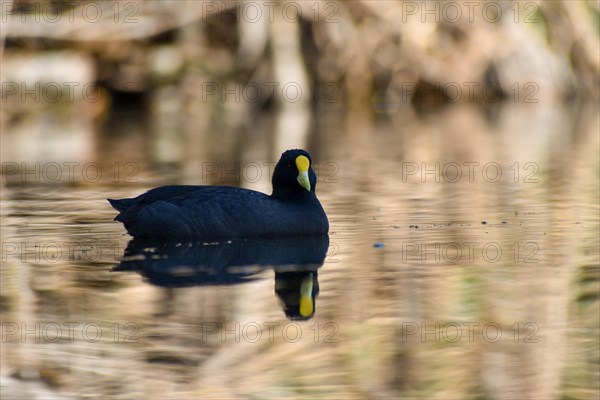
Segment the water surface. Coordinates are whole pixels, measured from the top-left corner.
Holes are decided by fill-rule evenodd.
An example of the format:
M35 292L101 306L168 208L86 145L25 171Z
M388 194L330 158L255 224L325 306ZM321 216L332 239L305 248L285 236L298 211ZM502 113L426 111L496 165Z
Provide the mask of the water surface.
M207 145L202 150L185 140L180 146L191 146L180 163L164 163L143 131L124 136L96 133L97 147L91 156L76 154L42 158L43 143L22 161L35 172L25 175L4 168L2 191L2 392L9 398L337 398L506 399L594 398L598 392L599 257L598 240L598 114L593 111L518 105L505 105L492 116L474 107L455 106L432 115L341 116L322 112L306 146L319 166L318 195L330 219L331 230L323 265L313 268L309 292L314 296L314 312L306 321L286 317L282 290L308 283L300 278L295 286L277 284L278 268L251 265L232 270L242 281L205 284L212 271L170 270L166 282L140 270L116 271L130 240L105 199L132 196L163 183L231 184L268 191L270 170L278 156L269 151L270 130L258 130L240 153L210 141L211 132L200 132L195 140ZM55 182L47 164L56 161L65 176ZM79 162L69 180L64 162ZM217 261L232 255L227 249L215 256ZM96 166L102 170L101 179L91 174Z

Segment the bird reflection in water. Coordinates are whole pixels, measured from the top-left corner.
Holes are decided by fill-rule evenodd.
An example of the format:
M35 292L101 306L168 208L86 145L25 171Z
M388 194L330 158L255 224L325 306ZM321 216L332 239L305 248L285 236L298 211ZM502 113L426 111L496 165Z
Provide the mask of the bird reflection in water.
M259 273L272 268L275 273L275 292L281 301L287 318L291 320L308 320L315 315L315 299L319 292L318 277L318 269L323 265L329 244L329 235L277 238L239 238L210 243L199 241L170 241L134 239L129 242L121 262L112 270L121 272L130 271L138 272L156 286L172 288L197 286L234 285L256 280Z

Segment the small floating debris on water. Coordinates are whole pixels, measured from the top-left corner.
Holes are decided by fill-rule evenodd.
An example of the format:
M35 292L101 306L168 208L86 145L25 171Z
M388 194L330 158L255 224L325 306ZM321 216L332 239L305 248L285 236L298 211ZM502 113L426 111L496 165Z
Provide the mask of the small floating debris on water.
M373 247L376 248L382 248L386 245L382 242L377 242L373 244Z
M439 229L456 227L460 227L471 226L471 224L469 223L462 223L450 222L452 223L447 223L439 224L441 223L424 224L420 226L418 225L409 225L410 230L411 229ZM391 227L395 228L399 228L401 227L397 226L394 225Z
M486 225L487 223L487 221L483 220L485 221L481 221L482 226L483 225Z
M503 224L507 224L507 222L505 221L500 222Z

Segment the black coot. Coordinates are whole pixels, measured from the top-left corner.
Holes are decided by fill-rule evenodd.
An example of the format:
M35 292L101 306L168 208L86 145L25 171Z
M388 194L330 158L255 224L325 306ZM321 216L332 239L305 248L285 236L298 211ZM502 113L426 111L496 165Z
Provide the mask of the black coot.
M329 228L328 219L315 193L317 178L312 166L312 160L308 152L296 149L284 152L274 170L272 180L273 192L270 196L256 191L226 186L167 186L156 188L134 198L114 200L108 199L111 205L120 212L114 220L122 222L130 235L141 238L193 238L214 239L232 237L276 237L296 235L327 234Z

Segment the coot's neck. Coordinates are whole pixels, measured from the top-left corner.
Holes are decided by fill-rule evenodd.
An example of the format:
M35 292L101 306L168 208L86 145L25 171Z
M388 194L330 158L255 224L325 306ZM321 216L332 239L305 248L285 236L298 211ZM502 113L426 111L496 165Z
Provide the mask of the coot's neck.
M310 191L286 188L279 188L274 190L270 197L282 200L303 200L316 198L316 195L314 191Z

